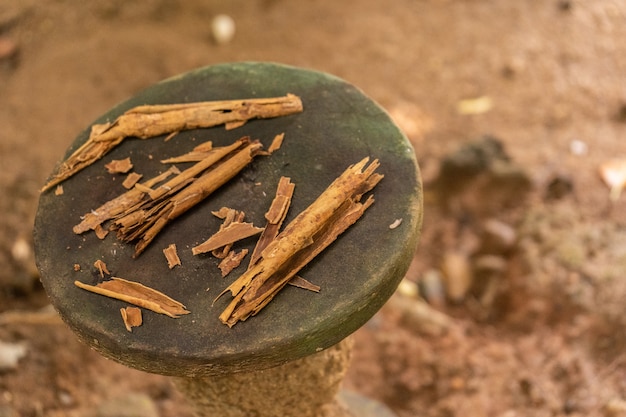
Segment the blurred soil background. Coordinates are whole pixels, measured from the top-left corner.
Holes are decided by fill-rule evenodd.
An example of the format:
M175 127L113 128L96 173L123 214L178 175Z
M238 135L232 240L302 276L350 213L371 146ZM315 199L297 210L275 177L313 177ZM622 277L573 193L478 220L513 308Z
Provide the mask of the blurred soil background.
M103 358L80 343L52 311L38 280L32 248L32 226L40 187L75 136L106 110L151 84L184 71L215 63L246 60L275 61L329 72L354 83L388 110L413 143L425 182L425 215L421 245L403 284L382 311L356 333L356 349L345 387L387 404L400 417L502 416L626 416L626 196L617 195L626 155L626 0L399 0L392 2L365 0L291 2L279 0L150 0L140 1L0 0L0 417L77 416L191 416L190 410L165 377L133 371ZM221 13L232 17L237 28L233 38L219 44L212 34L212 19ZM615 167L614 197L599 172L608 165Z

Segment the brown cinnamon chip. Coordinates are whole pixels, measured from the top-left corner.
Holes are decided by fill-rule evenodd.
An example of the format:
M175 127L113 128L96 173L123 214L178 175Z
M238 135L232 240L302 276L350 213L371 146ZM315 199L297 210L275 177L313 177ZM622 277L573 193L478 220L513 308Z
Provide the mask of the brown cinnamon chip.
M99 259L94 262L94 267L98 269L101 277L104 278L104 274L111 275L108 269L107 270L107 266L104 261L103 261Z
M316 285L301 277L297 275L295 275L288 283L289 285L300 288L315 292L320 292L321 288L321 287Z
M122 318L126 328L130 332L132 332L132 328L140 326L142 323L142 314L140 309L136 307L127 307L125 308L121 308L120 311Z
M105 164L105 167L110 174L121 173L127 173L132 169L133 165L129 156L127 158L120 160L113 160L107 164Z
M285 134L281 132L281 134L276 135L273 140L269 147L267 152L270 154L281 148Z
M212 251L218 249L227 245L262 232L263 228L256 227L251 223L246 223L234 222L217 232L204 242L192 248L192 253L195 255Z
M133 188L143 176L144 175L136 173L134 172L130 172L125 179L122 184L124 188L129 189L129 190Z
M238 267L243 259L248 253L248 249L243 249L238 252L231 250L224 259L220 262L218 266L222 273L222 277L226 277L232 270Z
M232 208L222 207L219 211L211 213L219 218L220 218L224 221L220 226L219 231L221 231L232 223L235 222L244 223L245 213L243 212ZM212 251L213 256L219 259L224 259L228 255L231 250L233 242L225 245Z
M232 216L233 214L237 212L237 210L226 207L222 207L217 211L213 211L211 212L214 216L223 220L225 220L228 216Z
M179 131L178 131L171 132L171 133L165 137L164 142L168 142L169 141L179 133L180 133Z
M105 229L100 225L96 225L94 229L94 231L98 239L102 240L108 235L109 231Z
M170 244L167 248L163 249L163 252L167 260L169 269L173 269L176 265L180 266L181 262L179 257L177 253L177 249L175 244Z

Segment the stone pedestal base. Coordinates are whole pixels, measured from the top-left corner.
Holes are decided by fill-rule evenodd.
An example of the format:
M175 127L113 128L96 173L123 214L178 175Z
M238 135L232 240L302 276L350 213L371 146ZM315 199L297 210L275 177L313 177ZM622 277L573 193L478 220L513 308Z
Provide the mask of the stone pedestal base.
M347 370L353 342L349 337L338 344L318 353L272 368L260 371L236 373L217 377L193 378L175 378L175 385L192 403L195 407L198 417L283 417L288 416L311 417L354 417L337 399L340 384Z

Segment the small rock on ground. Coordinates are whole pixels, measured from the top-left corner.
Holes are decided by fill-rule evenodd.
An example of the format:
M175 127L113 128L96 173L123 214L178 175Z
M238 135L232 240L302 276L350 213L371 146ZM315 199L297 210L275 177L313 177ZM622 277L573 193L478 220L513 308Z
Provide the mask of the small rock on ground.
M96 417L158 417L159 413L156 405L152 399L148 396L143 394L133 393L122 397L118 397L101 403L96 412Z
M11 407L7 405L0 405L0 417L18 417L19 415L16 410L15 410Z

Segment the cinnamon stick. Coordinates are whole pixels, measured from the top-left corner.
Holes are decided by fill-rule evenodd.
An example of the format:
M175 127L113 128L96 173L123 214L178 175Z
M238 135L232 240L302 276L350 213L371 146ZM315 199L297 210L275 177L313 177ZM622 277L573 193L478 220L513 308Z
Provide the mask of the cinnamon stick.
M191 129L211 127L224 124L228 130L243 125L249 120L257 118L272 118L301 112L303 108L300 97L288 93L285 97L261 98L162 105L146 105L133 108L127 111L111 123L93 125L88 140L82 145L66 160L61 164L57 171L41 190L46 191L98 160L123 141L127 137L136 137L144 139Z
M375 159L368 167L369 157L350 167L340 176L306 209L301 213L262 251L260 260L252 266L217 297L230 291L234 298L218 318L230 327L258 313L289 281L297 272L331 243L352 224L357 221L374 201L372 195L364 203L360 202L363 194L371 190L384 176L375 172L380 163Z

